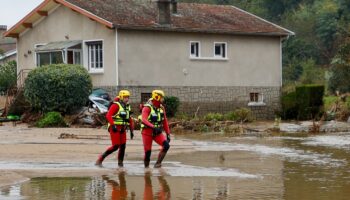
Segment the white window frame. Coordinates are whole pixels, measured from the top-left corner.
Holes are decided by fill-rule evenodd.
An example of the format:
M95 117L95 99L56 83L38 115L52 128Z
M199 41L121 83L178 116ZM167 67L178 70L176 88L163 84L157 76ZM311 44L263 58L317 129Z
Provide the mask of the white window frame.
M38 54L45 53L50 53L50 63L49 63L51 66L52 62L52 57L51 53L60 52L61 52L62 58L63 63L65 63L64 58L64 54L62 50L57 50L53 51L46 51L36 52L35 55L35 61L36 67L41 67L41 65L37 65L41 63L38 63Z
M189 44L189 50L190 58L200 58L201 56L201 45L200 41L190 41ZM197 43L198 45L198 51L197 49L198 53L198 56L194 54L193 55L191 51L192 47L192 44L194 44Z
M65 60L64 60L67 65L68 61L68 51L72 51L73 53L73 64L76 65L83 65L82 55L83 53L82 54L82 49L66 49L65 52L66 56L65 54ZM80 64L77 64L76 62L75 53L80 53Z
M37 58L37 52L35 50L37 47L46 45L48 43L37 43L39 44L34 44L34 55L33 53L34 58L34 62L36 67L38 67Z
M228 59L228 50L227 52L228 47L227 42L214 42L213 51L213 57L219 59ZM221 55L216 55L215 48L217 44L223 45L224 43L225 47L225 56L222 55L222 53L221 51Z
M83 43L83 57L82 64L84 64L84 66L89 72L90 73L104 73L105 63L105 49L104 40L102 39L96 39L92 40L84 40ZM86 44L90 42L102 42L102 68L97 69L92 67L91 68L90 59L89 61L90 57L89 46L90 45Z
M248 106L266 106L266 103L264 101L264 95L263 93L255 92L250 92L249 95L249 101ZM250 94L253 93L257 93L258 95L258 101L251 101L250 98Z

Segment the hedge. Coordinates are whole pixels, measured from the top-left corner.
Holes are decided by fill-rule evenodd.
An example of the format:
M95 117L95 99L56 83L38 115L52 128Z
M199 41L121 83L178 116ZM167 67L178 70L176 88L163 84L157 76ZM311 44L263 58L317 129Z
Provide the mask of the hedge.
M24 93L26 100L30 103L33 108L46 112L53 111L68 112L85 105L92 89L92 83L91 78L86 69L78 65L52 64L47 66L39 67L29 73L25 82Z
M289 92L291 93L283 94L281 100L282 108L282 112L281 117L286 120L289 119L296 119L298 115L298 111L296 97L296 92Z
M302 86L297 86L296 89L296 96L298 111L298 119L311 119L318 115L321 111L321 109L323 105L323 100L324 92L325 88L324 85L304 85Z
M165 96L164 99L164 104L166 111L167 118L168 117L174 117L178 110L178 108L180 104L179 98L174 96Z

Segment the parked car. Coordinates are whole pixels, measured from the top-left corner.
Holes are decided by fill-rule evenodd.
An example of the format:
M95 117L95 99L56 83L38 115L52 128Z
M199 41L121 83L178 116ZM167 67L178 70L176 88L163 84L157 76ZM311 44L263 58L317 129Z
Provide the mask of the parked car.
M97 97L90 95L89 98L89 103L88 107L91 108L92 108L96 110L101 113L106 113L108 110L110 103L110 101L108 101L102 98Z
M99 89L94 89L91 94L90 96L98 97L104 99L108 101L111 101L112 100L110 96L107 91L106 91L102 89L98 88Z
M89 97L88 107L93 109L101 113L106 113L108 110L111 100L112 100L110 96L105 90L101 89L94 89Z

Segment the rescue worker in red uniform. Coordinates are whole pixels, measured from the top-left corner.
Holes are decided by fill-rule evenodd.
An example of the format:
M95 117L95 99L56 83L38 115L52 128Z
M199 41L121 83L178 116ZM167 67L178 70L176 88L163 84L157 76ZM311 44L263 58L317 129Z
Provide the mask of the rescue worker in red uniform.
M161 90L154 90L152 93L152 97L144 106L142 110L142 121L141 128L142 138L144 146L144 164L145 168L149 168L153 139L157 144L162 146L162 149L158 155L158 159L154 166L156 168L160 168L163 160L166 154L170 147L169 143L171 139L170 136L170 131L167 120L166 115L165 109L162 104L164 100L164 92ZM165 130L166 136L162 133Z
M125 153L126 143L126 131L129 126L130 128L130 137L132 140L134 136L133 132L134 126L132 118L130 114L131 109L129 103L130 92L126 90L121 90L118 97L114 100L108 111L106 115L106 119L108 120L108 128L110 135L110 137L112 144L102 155L100 155L95 164L101 166L104 159L109 155L119 149L118 156L118 166L123 168L123 162Z

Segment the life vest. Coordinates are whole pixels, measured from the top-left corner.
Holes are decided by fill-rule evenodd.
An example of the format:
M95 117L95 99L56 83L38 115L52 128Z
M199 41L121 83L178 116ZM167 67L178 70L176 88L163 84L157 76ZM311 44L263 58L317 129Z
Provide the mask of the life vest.
M152 103L150 102L146 102L148 103L144 104L144 107L149 107L151 111L147 119L150 123L154 125L154 127L161 127L163 123L164 119L164 109L162 105L158 108L154 107ZM147 127L146 126L143 122L141 125L141 128Z
M119 105L119 109L118 112L114 115L112 117L115 125L129 125L130 114L131 108L129 104L128 104L124 106L123 105L121 102L117 101L112 103Z

